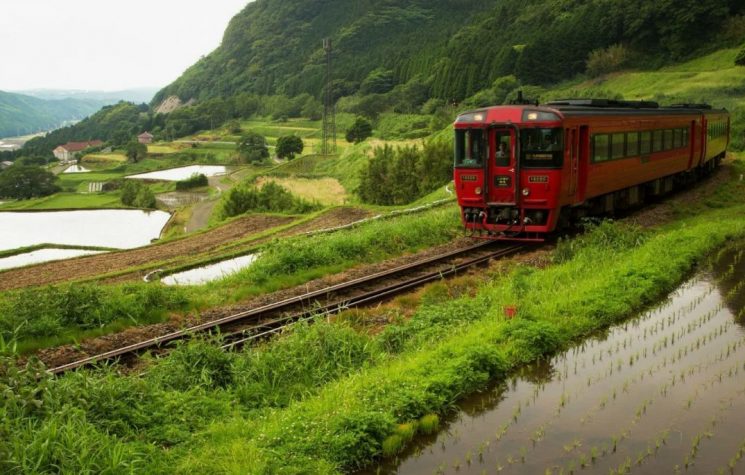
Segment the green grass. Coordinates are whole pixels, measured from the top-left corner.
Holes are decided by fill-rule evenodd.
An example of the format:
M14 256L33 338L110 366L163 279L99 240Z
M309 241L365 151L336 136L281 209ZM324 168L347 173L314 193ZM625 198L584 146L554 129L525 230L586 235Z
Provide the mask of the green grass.
M544 269L521 267L506 275L496 275L473 296L423 304L411 319L393 323L378 335L361 334L341 323L302 325L273 342L241 353L223 353L208 341L185 344L167 358L152 364L144 376L118 376L111 370L73 374L55 380L27 378L26 374L6 370L0 377L0 386L14 388L2 402L6 415L0 428L10 436L0 439L0 467L8 472L40 462L40 469L63 466L76 471L114 467L114 471L126 471L132 466L149 473L336 473L354 470L380 455L398 453L416 432L431 433L438 425L438 417L465 394L479 389L523 364L562 349L576 341L629 315L676 286L702 256L745 233L745 206L735 206L725 210L713 209L652 232L607 222L571 244L562 244L555 264ZM518 307L518 317L508 321L502 314L505 304Z
M95 193L91 194L71 193L66 193L62 192L46 197L27 200L8 202L0 205L0 210L42 210L65 209L84 209L107 208L119 208L124 207L120 202L118 193Z

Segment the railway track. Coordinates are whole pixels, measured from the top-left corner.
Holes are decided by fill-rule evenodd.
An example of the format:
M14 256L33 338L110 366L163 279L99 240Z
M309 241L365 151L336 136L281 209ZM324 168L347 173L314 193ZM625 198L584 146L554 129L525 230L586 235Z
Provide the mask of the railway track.
M487 262L492 259L506 257L524 249L524 244L506 246L487 241L468 247L363 277L207 322L144 341L74 361L47 370L53 374L60 374L83 367L120 358L135 356L145 351L162 349L170 343L204 333L219 332L223 337L223 348L227 350L237 349L255 340L269 336L296 322L333 314L345 309L377 303L430 282L454 275Z

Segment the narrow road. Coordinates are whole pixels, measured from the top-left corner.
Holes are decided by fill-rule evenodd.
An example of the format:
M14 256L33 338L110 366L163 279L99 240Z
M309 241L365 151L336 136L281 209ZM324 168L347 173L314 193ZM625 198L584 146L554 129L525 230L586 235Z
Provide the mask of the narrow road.
M215 188L218 192L218 196L198 203L194 206L190 220L185 227L185 232L190 233L199 230L207 226L213 211L222 193L229 190L235 184L231 181L230 183L223 183L222 181L225 176L208 177L210 187Z

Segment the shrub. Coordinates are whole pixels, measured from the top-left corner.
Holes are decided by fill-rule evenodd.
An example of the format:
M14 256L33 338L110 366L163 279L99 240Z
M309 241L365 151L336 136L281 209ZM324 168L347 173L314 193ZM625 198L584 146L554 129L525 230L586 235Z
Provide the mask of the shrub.
M357 117L355 121L352 125L346 132L346 141L352 143L360 143L362 142L372 135L372 125L369 120L368 120L363 117Z
M125 180L121 187L121 193L120 200L124 205L134 207L148 209L152 209L156 207L156 199L154 194L147 185L137 180Z
M435 190L452 179L452 154L450 144L446 141L430 140L420 149L416 147L406 147L394 149L388 145L375 149L372 157L360 174L360 182L357 193L364 202L383 205L398 205L408 203Z
M190 178L176 182L176 190L180 191L185 190L207 186L208 186L209 182L207 177L203 174L193 174Z
M272 212L305 213L320 209L320 205L295 196L283 187L273 182L268 182L261 188L251 185L240 186L231 190L224 199L221 213L223 218L237 216L250 211L259 212Z
M604 49L599 49L595 50L590 53L586 62L586 71L589 76L595 77L612 72L617 71L625 65L628 59L628 52L625 46L617 44Z

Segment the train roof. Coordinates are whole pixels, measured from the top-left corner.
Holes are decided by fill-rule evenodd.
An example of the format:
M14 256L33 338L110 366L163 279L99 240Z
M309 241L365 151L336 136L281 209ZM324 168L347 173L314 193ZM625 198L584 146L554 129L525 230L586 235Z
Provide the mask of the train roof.
M703 103L685 103L662 106L653 101L629 101L606 99L567 99L547 102L541 106L557 109L565 116L634 115L680 115L714 113L725 113L727 109L713 109L711 105Z
M537 122L548 121L558 121L562 118L573 117L642 116L673 116L702 115L727 113L727 109L713 109L709 104L695 103L675 104L664 107L653 101L624 101L608 99L567 99L548 102L544 104L517 104L487 107L463 112L458 117L455 124L462 124L476 122L488 123L496 120L517 123L525 122L524 113L539 113Z

